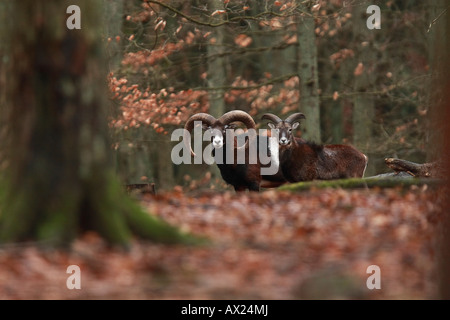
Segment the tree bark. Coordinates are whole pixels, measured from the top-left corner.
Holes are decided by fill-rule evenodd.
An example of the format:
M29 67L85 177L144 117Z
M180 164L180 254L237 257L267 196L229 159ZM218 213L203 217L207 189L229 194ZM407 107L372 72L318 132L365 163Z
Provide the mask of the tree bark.
M450 22L448 2L441 0L433 3L434 7L430 18L430 26L429 28L431 41L431 65L433 73L431 98L430 103L432 127L433 135L430 136L431 142L435 147L429 150L434 154L438 153L442 160L442 162L447 168L450 161L450 99L448 95L450 88L450 80L447 72L450 68L450 59L449 55L450 47L450 41L447 34L450 29ZM448 196L450 189L448 182L450 179L450 174L447 169L445 176L447 180L447 184L442 191L442 199L439 207L441 208L440 219L437 229L436 236L437 240L436 253L436 275L438 287L437 297L441 299L450 299L450 252L449 248L450 240L450 197Z
M171 189L176 185L175 180L174 165L171 158L171 151L174 145L174 144L170 139L170 135L164 135L156 133L158 142L156 143L155 160L155 168L156 166L155 175L158 189L167 190Z
M317 143L321 143L320 112L320 107L318 89L318 73L317 52L315 30L315 24L314 19L309 8L307 8L308 14L304 14L299 17L297 33L298 31L298 72L300 79L300 103L299 110L305 114L307 120L304 123L303 138Z
M213 30L213 33L210 37L215 39L214 43L210 43L207 48L208 56L214 55L218 55L218 56L208 60L207 65L207 74L208 86L212 88L223 87L226 79L224 57L219 55L223 52L224 34L224 27L218 27ZM210 114L217 118L225 113L224 90L215 90L210 93L209 99L210 101ZM210 10L214 11L217 10L224 10L223 4L213 0L209 0ZM217 20L222 20L222 18L218 16Z
M209 38L215 38L214 43L209 43L207 50L208 56L217 56L207 61L207 79L208 87L213 88L219 88L224 86L226 82L226 76L225 59L227 58L220 55L223 51L223 47L225 39L225 34L224 25L213 29L212 34ZM210 106L208 112L216 118L218 118L223 115L226 111L224 97L224 89L210 91L209 100ZM223 2L212 0L208 0L209 7L211 11L220 10L224 10ZM210 166L211 177L212 177L211 181L215 181L217 179L221 179L220 171L216 165ZM220 14L215 18L216 22L223 20L222 16Z
M108 41L106 51L108 55L109 63L109 70L115 73L120 67L123 56L123 47L124 43L122 31L123 18L124 14L124 0L104 0L104 8L105 32L106 38L111 38L111 41ZM117 36L120 36L120 41L115 40Z
M127 246L133 234L149 239L166 242L190 241L191 237L182 234L175 228L151 216L125 195L114 174L106 122L107 116L106 63L103 49L101 17L103 9L101 0L76 1L81 10L81 30L69 30L66 26L66 10L71 1L24 0L8 2L15 17L8 24L3 21L0 30L2 41L6 39L8 62L0 72L8 74L8 81L1 93L6 102L1 111L3 118L7 119L7 134L1 150L7 160L2 175L2 207L0 213L0 243L27 240L41 240L56 245L68 245L84 230L94 230L111 243Z
M444 0L431 1L428 7L428 18L429 24L427 32L428 46L428 58L431 75L431 81L429 81L428 111L429 117L431 123L430 128L441 128L439 121L442 119L441 97L446 97L448 92L443 84L446 79L441 76L442 68L445 64L448 58L448 51L443 49L448 41L448 29L445 29L446 20L449 20L448 15L448 1ZM444 136L442 130L429 130L427 133L426 149L427 153L427 157L426 161L432 161L439 157L443 141L441 141Z
M370 91L373 86L373 79L372 75L375 62L375 50L373 46L374 36L377 30L369 30L366 25L367 16L366 11L369 4L366 0L361 0L356 2L353 8L353 14L352 18L354 39L352 40L356 43L355 58L354 91L360 93L353 99L353 142L356 148L366 154L369 158L369 163L366 171L366 175L373 175L375 171L370 153L373 130L374 108L375 108L373 96L367 94L366 92Z

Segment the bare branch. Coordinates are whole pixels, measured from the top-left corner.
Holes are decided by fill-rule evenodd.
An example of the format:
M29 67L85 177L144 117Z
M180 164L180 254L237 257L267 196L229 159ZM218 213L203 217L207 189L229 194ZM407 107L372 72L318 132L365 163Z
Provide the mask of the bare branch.
M249 86L232 86L210 87L199 87L191 89L197 91L201 90L204 91L225 90L248 90L257 89L262 87L280 82L299 75L295 74L287 74L289 75L285 75L278 77L272 79L262 83Z
M434 19L433 19L429 25L428 30L427 28L427 33L429 33L430 32L432 27L440 18L440 17L448 11L448 9L450 6L448 6Z
M254 16L238 16L225 20L215 23L207 22L199 20L191 16L187 15L179 10L165 3L155 0L145 0L145 2L150 3L156 4L169 10L186 19L187 20L196 24L211 27L219 27L231 23L237 22L243 20L258 20L263 17L267 16L286 17L296 14L288 12L284 14L280 14L270 10L265 11L258 14Z

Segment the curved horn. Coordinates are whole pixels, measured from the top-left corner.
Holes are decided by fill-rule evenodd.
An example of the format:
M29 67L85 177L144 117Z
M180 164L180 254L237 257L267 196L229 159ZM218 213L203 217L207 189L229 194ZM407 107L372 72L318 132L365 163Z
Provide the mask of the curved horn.
M212 115L205 113L197 113L190 117L187 121L184 128L185 129L183 137L183 142L184 140L185 145L190 151L192 156L196 156L192 149L191 144L190 134L194 127L195 121L200 121L210 126L214 124L215 123L217 119L212 116Z
M233 110L228 112L221 116L218 120L224 125L226 125L230 123L235 121L239 121L245 124L248 130L249 129L256 129L256 124L253 119L248 113L241 110Z
M261 118L263 120L265 119L270 121L274 123L277 123L282 121L279 117L275 115L270 113L268 113L264 114Z
M247 128L248 129L252 129L256 130L256 124L253 119L248 113L241 110L233 110L228 112L221 116L218 120L219 121L224 125L226 125L232 122L237 121L244 123ZM248 147L249 141L251 139L247 139L247 140L243 146L239 147L236 147L239 149Z
M292 114L285 119L285 122L287 122L291 124L297 120L304 119L306 119L305 115L302 113L295 113L293 114Z

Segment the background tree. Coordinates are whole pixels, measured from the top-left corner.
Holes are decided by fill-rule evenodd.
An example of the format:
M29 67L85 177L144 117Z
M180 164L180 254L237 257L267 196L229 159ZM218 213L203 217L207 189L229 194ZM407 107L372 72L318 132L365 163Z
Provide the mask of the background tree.
M226 112L226 108L224 98L224 90L223 88L226 82L226 59L223 55L226 41L225 38L225 26L220 26L213 29L208 37L207 50L207 69L205 75L208 87L213 89L209 94L210 107L209 108L209 113L215 117L218 118ZM220 12L224 10L224 6L222 2L211 0L207 4L210 9L214 12ZM220 172L217 166L213 166L211 171L213 180L220 179ZM222 14L216 14L212 23L216 23L220 24L223 20Z
M300 81L300 100L299 109L302 109L307 118L303 126L305 131L304 138L319 143L321 142L320 117L320 112L319 93L317 51L315 31L315 20L314 15L319 10L320 4L315 4L310 0L304 11L299 15L298 26L298 73Z
M82 30L69 30L66 26L66 8L72 3L68 1L51 2L42 0L2 1L1 6L15 18L3 20L0 30L3 60L1 72L3 80L8 75L1 92L4 138L1 145L2 163L2 206L0 216L0 242L34 239L59 244L68 244L83 230L94 230L112 243L126 245L133 234L158 241L173 242L190 240L176 229L148 214L129 198L124 195L114 173L110 155L106 122L107 101L104 44L99 37L102 33L101 15L103 11L102 1L78 1L82 14Z
M375 33L379 30L375 29L372 30L367 28L366 23L368 16L365 11L370 4L368 1L358 1L354 4L352 13L353 29L353 40L355 48L355 52L354 69L353 73L354 77L354 87L355 95L353 101L353 144L371 159L372 159L371 148L372 144L371 140L373 136L373 126L375 114L374 109L374 96L366 93L372 91L374 78L373 74L375 66ZM375 175L375 168L372 161L366 170L368 175Z

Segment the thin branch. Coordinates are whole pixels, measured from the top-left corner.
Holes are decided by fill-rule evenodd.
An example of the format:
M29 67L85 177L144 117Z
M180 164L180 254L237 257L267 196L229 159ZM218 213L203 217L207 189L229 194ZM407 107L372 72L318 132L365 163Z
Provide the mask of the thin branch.
M230 23L239 21L244 20L254 20L258 21L262 17L266 16L287 17L294 14L280 14L273 11L265 11L258 14L254 16L237 16L217 23L205 22L192 17L192 16L187 15L181 11L165 3L155 0L145 0L145 2L150 3L156 4L169 10L186 19L187 20L196 24L211 27L219 27Z
M431 30L432 26L436 23L438 19L440 19L441 16L447 12L450 6L450 5L448 6L434 19L433 19L429 25L428 30L427 28L427 32L428 34Z
M291 46L297 46L299 42L292 43L288 43L284 42L273 46L252 48L253 47L247 48L241 48L237 50L220 52L221 53L212 54L205 57L207 59L214 59L232 55L241 54L247 54L258 53L266 51L277 50L283 50Z
M431 74L424 74L426 75L421 75L409 79L403 80L391 85L386 88L379 90L368 91L346 92L339 92L339 98L356 96L359 95L383 95L387 94L392 91L399 88L403 88L407 83L425 78L430 77L433 75ZM320 99L324 100L331 99L335 99L334 95L322 95L321 94Z
M298 76L298 74L290 74L278 77L277 77L270 80L262 83L249 86L230 86L208 87L202 87L192 88L192 90L199 91L204 91L225 90L248 90L257 89L262 87L280 82L296 76Z

